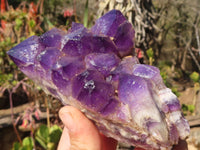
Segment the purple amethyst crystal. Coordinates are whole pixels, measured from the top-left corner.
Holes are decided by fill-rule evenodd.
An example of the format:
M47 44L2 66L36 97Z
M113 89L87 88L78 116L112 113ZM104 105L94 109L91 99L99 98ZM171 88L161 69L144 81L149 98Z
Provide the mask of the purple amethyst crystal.
M85 28L82 24L74 23L69 31L65 32L55 28L38 37L32 36L7 52L10 57L26 75L42 87L47 93L52 95L61 100L64 105L68 104L78 108L85 113L86 116L95 122L99 130L107 136L114 138L121 142L147 149L171 149L172 145L177 144L179 139L185 139L189 134L189 127L188 123L183 116L180 110L180 104L177 98L170 89L165 86L162 79L158 68L152 66L141 64L135 56L127 56L134 52L134 30L131 24L125 18L119 10L112 10L97 20L94 26L90 29Z
M113 10L103 16L97 20L95 24L91 29L91 31L95 34L101 35L105 35L111 38L115 44L119 55L121 56L125 56L131 54L133 48L134 42L133 37L134 39L134 30L131 23L129 23L119 10Z
M116 10L113 10L111 11L98 19L95 24L91 29L91 31L95 34L102 34L106 35L110 37L114 37L115 36L117 31L119 27L122 23L126 22L126 19L120 11Z
M86 67L89 69L97 70L103 74L105 76L110 74L111 70L117 66L119 64L120 60L115 54L111 53L94 53L87 55L85 58Z
M61 41L63 34L62 30L56 29L58 28L53 28L53 29L45 33L39 37L39 41L42 42L40 43L46 47L55 47L60 48L61 46Z

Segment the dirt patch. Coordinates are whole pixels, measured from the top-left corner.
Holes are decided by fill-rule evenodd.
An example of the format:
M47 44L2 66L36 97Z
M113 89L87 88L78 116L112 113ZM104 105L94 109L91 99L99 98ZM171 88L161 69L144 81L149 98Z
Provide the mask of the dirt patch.
M184 90L185 91L180 92L180 94L179 99L181 104L192 105L193 103L193 101L195 97L195 91L193 87L189 87Z

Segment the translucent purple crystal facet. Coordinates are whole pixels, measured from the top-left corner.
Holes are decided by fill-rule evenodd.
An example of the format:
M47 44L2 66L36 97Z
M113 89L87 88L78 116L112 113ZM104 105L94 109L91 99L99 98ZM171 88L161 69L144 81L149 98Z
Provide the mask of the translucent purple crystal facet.
M95 24L91 29L91 31L95 34L103 34L108 36L113 37L115 36L118 29L121 24L126 21L126 19L120 11L116 10L113 10L111 11L98 19Z
M63 34L62 30L60 30L55 28L45 33L39 37L39 42L46 47L55 47L60 48L61 44L61 41Z
M39 41L39 37L35 36L32 36L13 48L9 51L8 52L9 55L16 64L16 65L21 66L21 65L25 66L36 63L35 62L35 59L37 55L38 54L42 51L44 47Z
M180 110L180 104L177 98L170 89L165 86L162 79L158 68L152 66L141 64L135 56L128 55L134 52L134 30L131 24L125 18L119 10L112 10L97 20L94 26L90 29L85 28L82 24L73 23L71 29L65 32L55 28L47 32L40 36L32 36L7 52L10 57L26 75L42 87L47 93L52 95L61 100L64 104L68 104L78 108L85 113L86 116L95 122L99 130L107 136L114 138L121 142L147 149L171 149L172 145L177 144L179 139L185 139L189 134L189 126L187 121L183 116Z

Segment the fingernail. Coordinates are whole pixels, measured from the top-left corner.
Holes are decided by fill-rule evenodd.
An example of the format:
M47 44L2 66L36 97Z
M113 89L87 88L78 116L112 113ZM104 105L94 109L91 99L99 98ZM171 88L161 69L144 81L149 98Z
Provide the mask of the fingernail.
M62 121L69 131L70 132L75 132L76 128L76 125L73 118L71 113L67 112L61 112L60 116Z

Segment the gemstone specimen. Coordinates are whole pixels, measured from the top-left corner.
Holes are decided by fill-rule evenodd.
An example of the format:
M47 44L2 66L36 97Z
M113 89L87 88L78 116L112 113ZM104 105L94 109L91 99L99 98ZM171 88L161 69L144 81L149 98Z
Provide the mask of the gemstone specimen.
M112 10L97 20L94 26L90 29L85 28L82 24L73 23L71 28L66 32L55 28L47 32L40 36L32 36L15 47L8 51L8 55L25 74L43 88L47 93L52 95L61 100L65 106L67 104L78 108L85 113L86 116L94 121L99 130L107 136L114 138L121 142L147 149L171 149L172 145L177 144L179 139L185 139L189 134L189 126L187 121L183 116L180 110L180 104L177 98L170 89L165 86L162 79L158 68L148 65L140 64L136 57L129 54L134 53L134 30L131 24L125 18L119 10Z

